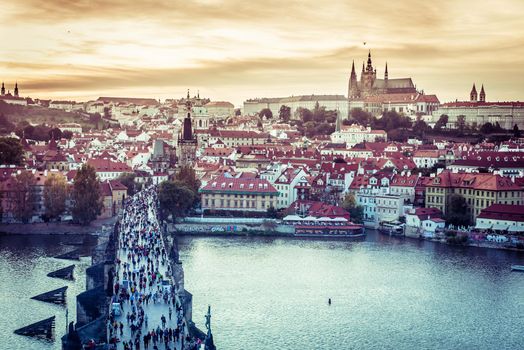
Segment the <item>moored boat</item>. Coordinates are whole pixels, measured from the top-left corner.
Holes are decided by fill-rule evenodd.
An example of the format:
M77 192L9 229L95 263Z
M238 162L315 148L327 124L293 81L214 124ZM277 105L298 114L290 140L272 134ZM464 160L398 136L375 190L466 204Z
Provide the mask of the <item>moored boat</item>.
M350 223L343 225L295 225L295 231L294 236L301 237L324 237L347 238L352 238L361 237L365 236L365 231L363 225Z
M512 271L520 271L524 272L524 265L512 265L511 267Z
M384 222L380 222L378 229L379 233L386 234L392 236L404 236L404 234L405 224L401 223L398 221L382 221Z

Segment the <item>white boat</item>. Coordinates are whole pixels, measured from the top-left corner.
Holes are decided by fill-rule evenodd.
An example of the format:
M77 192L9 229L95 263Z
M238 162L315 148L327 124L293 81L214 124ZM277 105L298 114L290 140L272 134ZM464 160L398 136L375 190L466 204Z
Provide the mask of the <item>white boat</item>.
M405 224L401 223L398 221L383 221L379 223L378 231L383 234L386 234L392 236L404 236L404 234Z
M524 273L524 265L512 265L511 268L514 271L523 271Z

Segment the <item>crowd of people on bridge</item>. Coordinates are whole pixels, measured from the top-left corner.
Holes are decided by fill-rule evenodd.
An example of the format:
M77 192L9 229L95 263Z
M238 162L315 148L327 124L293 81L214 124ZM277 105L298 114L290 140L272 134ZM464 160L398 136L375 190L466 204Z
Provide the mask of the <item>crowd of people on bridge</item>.
M164 244L157 216L157 190L152 186L127 199L124 207L119 229L119 247L116 265L117 272L113 289L113 301L108 323L109 349L139 350L143 349L164 350L197 350L203 347L199 338L190 337L184 315L184 311L177 293L176 287L172 282L172 270Z

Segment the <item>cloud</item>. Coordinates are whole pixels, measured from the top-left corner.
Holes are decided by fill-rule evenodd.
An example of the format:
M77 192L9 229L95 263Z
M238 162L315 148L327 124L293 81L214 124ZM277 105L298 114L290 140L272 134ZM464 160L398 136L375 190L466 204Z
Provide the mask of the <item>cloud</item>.
M426 2L415 0L322 1L304 0L221 1L217 0L184 1L174 0L47 0L8 0L0 4L0 21L11 30L0 31L0 37L3 47L0 65L5 79L16 80L31 94L62 94L65 98L81 94L96 95L104 91L153 93L185 86L199 86L216 94L216 98L238 100L247 92L257 95L311 93L345 93L346 79L353 59L359 69L370 48L380 75L387 60L392 78L410 76L427 91L439 94L442 100L453 99L462 92L460 84L470 85L472 81L489 81L494 95L520 97L524 88L516 82L524 73L524 28L521 23L524 2L517 0L487 0L483 7L475 0Z

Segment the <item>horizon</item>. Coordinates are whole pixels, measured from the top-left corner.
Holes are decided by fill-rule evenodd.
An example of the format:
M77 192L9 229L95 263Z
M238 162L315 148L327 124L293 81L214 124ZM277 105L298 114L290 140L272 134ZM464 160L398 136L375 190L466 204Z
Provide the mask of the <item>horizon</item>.
M294 1L284 4L271 0L247 4L240 1L201 1L193 3L160 0L153 5L148 1L94 0L86 4L65 4L60 0L52 0L42 4L34 0L0 3L0 18L5 28L0 35L4 44L0 79L11 92L17 80L21 96L44 99L87 101L103 96L138 97L161 99L184 97L188 89L214 101L229 101L239 108L246 99L310 95L347 95L347 84L353 59L359 76L360 66L370 49L378 77L383 77L386 61L390 78L412 78L418 90L437 95L441 103L467 99L474 82L479 90L484 84L488 101L522 101L524 94L523 77L524 32L520 18L524 4L518 0L486 1L482 7L472 0L458 3L451 1L429 4L406 0L393 4L373 0L366 3L352 1L346 4Z

